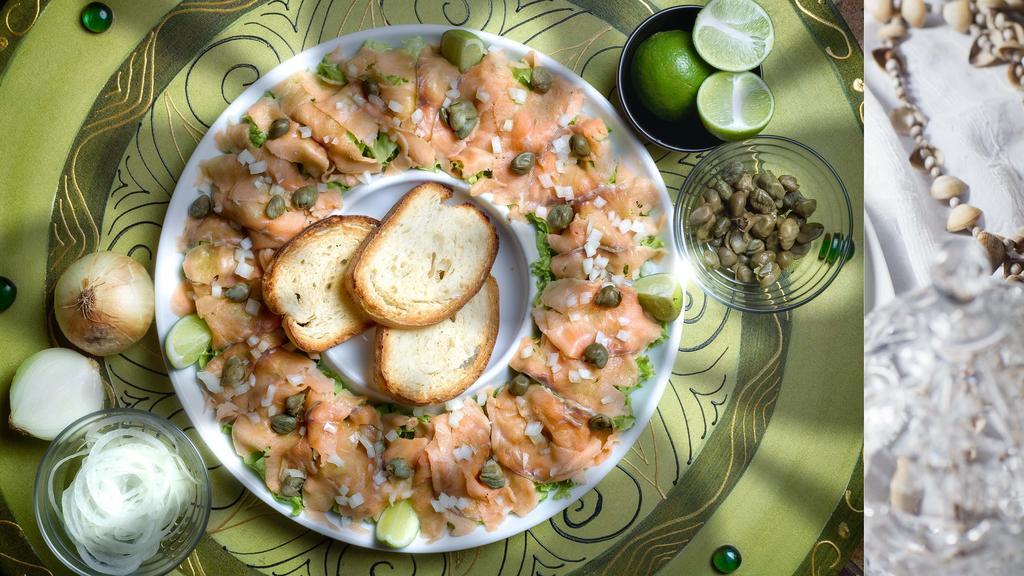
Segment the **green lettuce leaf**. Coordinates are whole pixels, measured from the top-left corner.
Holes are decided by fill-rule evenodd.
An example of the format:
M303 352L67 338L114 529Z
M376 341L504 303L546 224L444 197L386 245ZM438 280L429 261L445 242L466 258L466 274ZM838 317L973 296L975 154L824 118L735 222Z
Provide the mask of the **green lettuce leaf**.
M556 500L564 499L571 496L571 489L576 485L570 478L559 482L555 482L535 484L535 488L538 495L539 501L544 501L550 496Z
M316 74L325 82L331 84L344 86L348 82L345 73L341 68L339 64L328 62L325 57L318 65L316 69Z
M546 221L532 213L526 215L529 222L535 227L536 235L536 245L539 255L539 259L531 264L531 273L535 276L538 293L535 302L539 302L540 298L548 284L556 278L551 270L551 262L554 252L548 243L547 236L549 233L549 228Z

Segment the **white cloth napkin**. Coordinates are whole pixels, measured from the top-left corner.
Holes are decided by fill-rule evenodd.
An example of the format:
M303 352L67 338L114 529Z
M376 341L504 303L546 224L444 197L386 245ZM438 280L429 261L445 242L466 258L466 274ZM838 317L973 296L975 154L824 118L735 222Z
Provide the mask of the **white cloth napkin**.
M945 155L946 172L966 181L970 189L964 200L983 209L983 226L991 232L1008 235L1024 225L1024 106L1022 95L1007 82L1007 65L984 69L973 68L968 62L970 38L945 25L940 16L932 14L925 29L912 29L908 38L899 45L899 53L909 73L906 89L929 120L925 132L930 142ZM928 195L930 178L912 168L907 161L914 146L912 139L897 136L887 116L897 103L889 76L875 64L870 51L880 46L876 33L879 26L869 15L866 29L865 158L865 207L875 226L897 294L929 282L930 256L949 234L944 230L948 207Z

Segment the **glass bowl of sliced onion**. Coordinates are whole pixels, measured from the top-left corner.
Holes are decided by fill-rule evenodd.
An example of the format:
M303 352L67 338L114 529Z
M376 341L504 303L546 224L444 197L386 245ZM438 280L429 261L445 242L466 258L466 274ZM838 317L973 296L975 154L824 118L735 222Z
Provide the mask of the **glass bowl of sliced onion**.
M157 576L169 573L181 564L197 545L205 530L210 512L211 492L206 466L195 444L175 424L148 412L132 409L109 409L90 414L69 425L52 443L44 456L37 473L34 492L36 518L44 539L51 551L72 571L82 576L117 575Z

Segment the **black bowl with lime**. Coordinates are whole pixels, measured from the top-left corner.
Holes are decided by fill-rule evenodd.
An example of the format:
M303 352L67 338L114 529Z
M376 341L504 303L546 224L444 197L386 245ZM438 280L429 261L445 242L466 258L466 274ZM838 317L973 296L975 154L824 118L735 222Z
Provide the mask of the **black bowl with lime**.
M707 6L685 5L665 9L645 19L628 38L621 55L617 73L618 91L621 108L632 127L653 143L671 150L693 152L708 150L727 140L741 140L752 136L764 129L774 112L774 99L761 77L760 63L771 49L774 39L771 22L764 10L752 0L712 0ZM743 106L733 105L737 97L743 100ZM739 117L732 117L738 109L741 113Z

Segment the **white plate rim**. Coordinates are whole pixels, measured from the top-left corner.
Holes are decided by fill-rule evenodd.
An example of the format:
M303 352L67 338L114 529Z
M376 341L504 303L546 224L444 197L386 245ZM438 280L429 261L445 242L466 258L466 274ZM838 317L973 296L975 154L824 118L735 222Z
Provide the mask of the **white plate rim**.
M182 280L181 265L184 256L179 250L179 239L183 230L188 207L197 195L196 186L199 162L218 153L213 136L225 127L229 120L235 121L267 90L296 71L313 68L326 54L342 45L350 55L368 39L397 44L402 39L418 35L433 43L452 26L412 24L369 29L335 38L303 51L278 65L251 85L224 110L199 142L181 173L168 206L160 235L154 271L157 331L163 356L163 340L178 317L171 310L171 299ZM400 552L409 553L436 553L457 551L485 545L516 535L550 519L595 487L625 456L644 430L656 409L671 375L684 323L682 314L669 327L669 339L648 353L656 375L630 396L636 424L621 434L612 453L605 461L586 472L586 482L573 487L570 498L558 500L549 498L524 517L510 516L492 533L481 527L464 536L445 535L429 544L421 537ZM194 366L177 371L167 363L168 374L180 402L198 434L228 472L266 504L304 527L329 537L366 548L393 551L375 540L372 525L359 528L330 526L306 511L296 517L290 517L290 506L277 502L261 480L242 461L223 432L198 385ZM618 157L630 156L628 162L637 174L649 178L659 190L665 222L661 235L668 252L656 270L675 274L686 288L689 280L674 250L673 228L668 220L672 215L672 203L654 160L603 95L571 70L537 50L509 39L482 31L472 30L489 44L517 57L533 51L538 54L540 63L565 77L585 93L589 113L598 112L612 130L612 139ZM532 262L538 256L532 244L527 242L528 260Z

